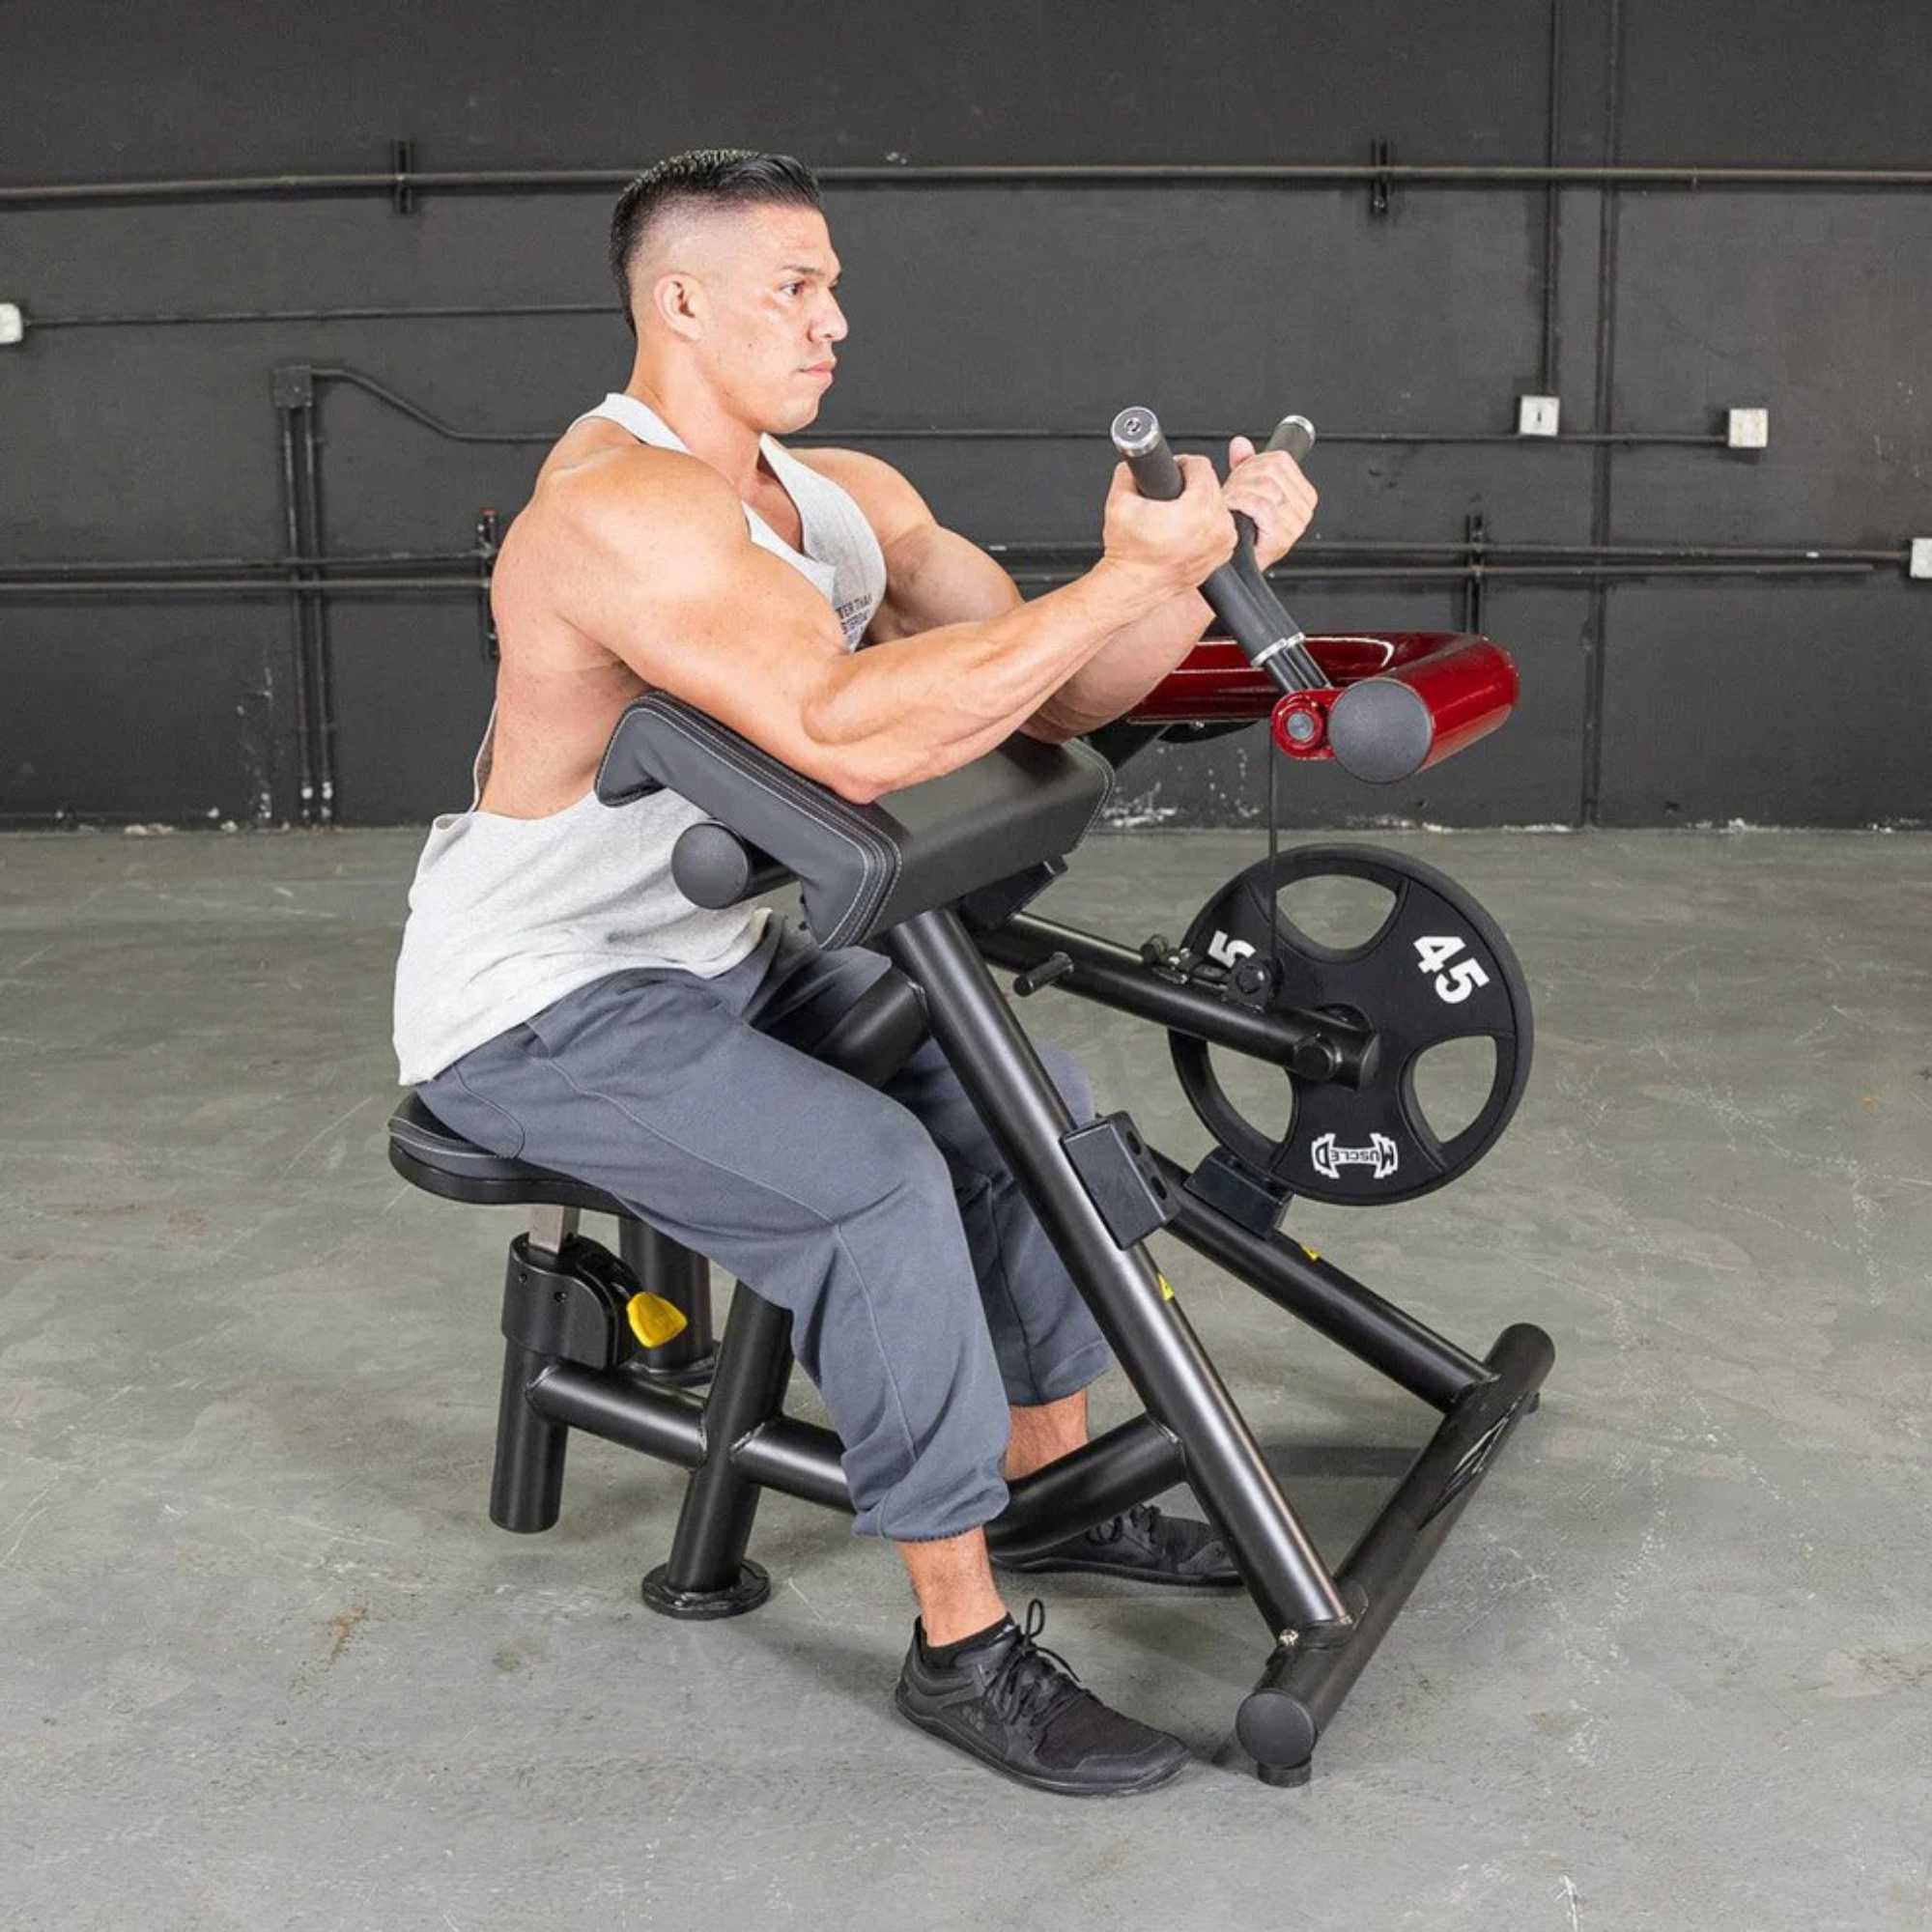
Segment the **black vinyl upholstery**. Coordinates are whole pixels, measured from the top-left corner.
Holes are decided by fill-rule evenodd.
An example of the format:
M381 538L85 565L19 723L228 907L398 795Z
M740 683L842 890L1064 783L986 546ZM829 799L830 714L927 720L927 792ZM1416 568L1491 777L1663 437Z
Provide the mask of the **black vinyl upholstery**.
M1113 771L1100 755L1079 742L1053 746L1018 735L968 765L861 807L794 771L729 728L676 698L654 693L629 706L613 732L598 775L598 795L615 806L668 786L798 877L810 929L827 948L856 945L900 922L1049 859L1061 858L1083 839L1107 798Z
M389 1160L396 1172L414 1185L445 1198L484 1205L549 1205L632 1217L633 1210L602 1191L553 1171L491 1153L471 1144L442 1123L413 1092L409 1093L389 1121Z

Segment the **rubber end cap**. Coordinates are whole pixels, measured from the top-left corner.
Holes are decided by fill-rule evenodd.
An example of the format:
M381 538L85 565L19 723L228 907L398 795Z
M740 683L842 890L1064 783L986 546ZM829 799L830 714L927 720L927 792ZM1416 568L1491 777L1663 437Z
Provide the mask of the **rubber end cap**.
M1239 1706L1235 1729L1238 1743L1264 1772L1305 1770L1320 1735L1310 1711L1300 1698L1278 1689L1261 1688L1250 1693Z
M1336 762L1353 777L1377 783L1395 782L1420 771L1434 744L1434 719L1420 696L1407 686L1391 678L1369 678L1345 689L1329 710L1328 738Z

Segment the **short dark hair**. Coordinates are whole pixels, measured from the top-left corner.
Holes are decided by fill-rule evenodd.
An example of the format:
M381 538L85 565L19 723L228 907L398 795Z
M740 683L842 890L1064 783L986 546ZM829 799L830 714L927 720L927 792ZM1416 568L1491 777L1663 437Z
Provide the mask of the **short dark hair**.
M667 157L639 175L622 190L612 213L608 261L629 327L636 332L629 270L646 229L668 208L690 204L711 207L796 206L823 209L819 186L811 172L792 156L736 149L697 149Z

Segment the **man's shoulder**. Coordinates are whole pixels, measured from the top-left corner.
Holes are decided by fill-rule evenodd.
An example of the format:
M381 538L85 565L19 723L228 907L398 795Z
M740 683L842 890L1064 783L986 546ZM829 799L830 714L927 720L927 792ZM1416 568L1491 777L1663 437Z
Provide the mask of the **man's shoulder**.
M813 446L808 449L792 449L789 453L810 470L845 490L853 497L882 545L888 545L912 527L934 521L930 511L915 488L893 466L866 452L838 446Z
M545 465L523 519L558 536L628 546L652 533L686 543L709 535L726 537L743 532L742 507L722 475L689 453L648 445L625 436L619 440L564 439Z

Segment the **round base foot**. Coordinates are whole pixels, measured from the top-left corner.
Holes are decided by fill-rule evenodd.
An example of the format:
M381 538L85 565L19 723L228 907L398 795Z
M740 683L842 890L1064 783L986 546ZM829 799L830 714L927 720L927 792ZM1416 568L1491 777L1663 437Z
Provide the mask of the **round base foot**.
M718 1348L714 1343L705 1352L690 1361L660 1368L652 1364L647 1354L634 1359L630 1371L639 1378L655 1385L673 1387L697 1387L713 1379L718 1360Z
M770 1575L756 1563L748 1560L742 1563L734 1582L718 1589L699 1591L675 1589L668 1581L668 1564L661 1564L649 1572L642 1580L640 1595L645 1605L660 1614L685 1620L709 1620L744 1614L762 1605L771 1594Z
M1310 1780L1312 1773L1312 1759L1298 1765L1285 1766L1256 1764L1258 1779L1265 1784L1277 1787L1293 1788L1306 1785Z

